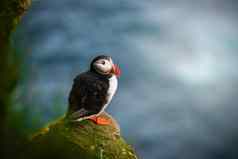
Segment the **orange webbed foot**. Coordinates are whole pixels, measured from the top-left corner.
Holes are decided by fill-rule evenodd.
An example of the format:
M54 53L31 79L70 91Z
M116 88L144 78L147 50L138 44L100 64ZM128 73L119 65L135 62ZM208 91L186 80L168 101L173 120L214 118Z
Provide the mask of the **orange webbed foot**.
M99 125L110 125L111 123L111 121L102 117L98 116L93 116L89 118L91 120L95 123Z

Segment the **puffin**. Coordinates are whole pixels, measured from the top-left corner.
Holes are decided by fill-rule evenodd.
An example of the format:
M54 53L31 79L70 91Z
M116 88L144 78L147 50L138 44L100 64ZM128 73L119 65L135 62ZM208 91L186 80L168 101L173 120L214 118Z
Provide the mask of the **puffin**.
M90 66L89 70L78 75L74 80L72 88L69 95L68 101L69 105L68 110L66 115L70 121L81 121L87 119L92 121L96 124L101 125L109 125L111 122L99 115L104 112L104 111L110 103L117 90L118 84L118 78L121 74L121 71L118 65L114 64L114 63L111 57L106 55L99 55L92 60Z

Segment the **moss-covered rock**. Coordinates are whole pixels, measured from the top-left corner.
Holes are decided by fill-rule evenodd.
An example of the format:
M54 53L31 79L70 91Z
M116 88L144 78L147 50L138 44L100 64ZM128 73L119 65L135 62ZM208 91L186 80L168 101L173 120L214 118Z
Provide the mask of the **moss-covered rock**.
M137 158L131 146L127 144L121 136L119 127L116 121L107 113L103 113L101 116L111 121L111 125L97 125L90 120L85 120L78 122L71 122L64 118L60 119L55 122L50 124L34 135L31 140L31 155L37 158L40 153L40 157L49 158L55 157L60 158L64 158L93 159L135 159Z

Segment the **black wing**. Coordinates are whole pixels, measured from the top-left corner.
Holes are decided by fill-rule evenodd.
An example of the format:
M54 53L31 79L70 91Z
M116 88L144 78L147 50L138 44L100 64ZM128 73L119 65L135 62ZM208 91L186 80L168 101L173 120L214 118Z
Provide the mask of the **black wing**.
M69 114L72 118L77 119L75 118L80 118L88 116L99 113L100 111L107 102L107 92L109 85L108 86L108 81L103 79L98 78L95 74L88 72L81 74L75 78L73 86L70 93L69 100Z

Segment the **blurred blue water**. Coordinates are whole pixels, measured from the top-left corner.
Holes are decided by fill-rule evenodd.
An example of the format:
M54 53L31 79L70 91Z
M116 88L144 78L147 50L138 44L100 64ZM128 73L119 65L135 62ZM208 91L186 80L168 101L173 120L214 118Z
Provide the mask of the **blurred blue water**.
M33 6L24 18L20 28L21 35L16 39L26 47L28 70L29 75L26 80L22 82L19 92L24 95L23 101L31 105L32 113L39 113L43 123L51 120L65 111L67 106L67 98L73 79L78 73L86 70L91 59L98 54L105 53L112 56L115 62L119 64L122 69L122 76L119 82L119 89L108 110L113 114L120 123L123 135L134 145L142 158L155 159L159 158L168 159L186 159L237 158L236 146L238 146L238 126L235 122L238 118L237 114L238 56L237 2L231 0L173 1L150 1L122 0L118 1L102 0L98 1L68 0L49 1L48 0L33 1ZM53 105L56 99L62 108L58 110Z

